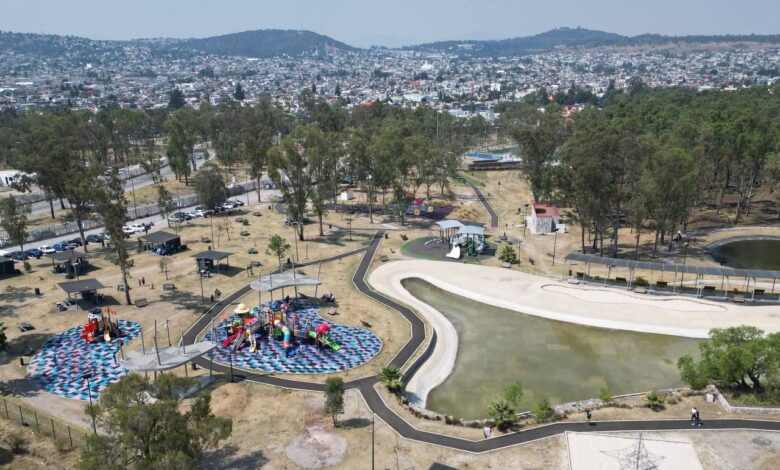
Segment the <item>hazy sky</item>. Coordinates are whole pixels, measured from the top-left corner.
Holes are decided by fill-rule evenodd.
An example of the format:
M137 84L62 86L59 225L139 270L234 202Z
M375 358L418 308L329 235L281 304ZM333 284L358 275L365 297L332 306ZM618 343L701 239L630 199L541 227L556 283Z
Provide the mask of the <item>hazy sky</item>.
M582 0L527 1L521 0L162 0L0 0L0 31L70 34L99 39L125 39L145 37L201 37L262 28L306 29L327 35L355 46L382 45L395 46L447 39L494 39L530 35L561 26L578 26L629 35L648 33L674 34L780 33L780 0Z

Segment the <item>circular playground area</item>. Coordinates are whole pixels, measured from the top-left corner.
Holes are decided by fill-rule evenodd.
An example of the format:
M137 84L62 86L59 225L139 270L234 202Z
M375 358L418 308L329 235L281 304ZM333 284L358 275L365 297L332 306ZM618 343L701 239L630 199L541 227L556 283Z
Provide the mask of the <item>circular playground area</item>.
M442 241L439 237L433 236L427 236L410 240L401 247L401 253L412 258L428 260L449 261L460 262L472 260L480 261L488 259L496 255L496 246L488 241L482 253L475 256L469 256L464 249L459 258L453 258L445 256L450 252L451 248L446 241Z
M204 336L206 340L214 341L218 346L212 351L214 360L226 365L231 362L236 367L279 373L306 374L329 373L343 371L357 367L369 361L379 353L382 347L382 340L370 330L331 323L321 318L316 307L302 307L287 312L287 319L295 316L300 324L308 325L307 329L287 340L268 333L267 326L250 333L252 340L247 336L240 336L237 341L233 340L230 328L239 318L239 314L234 314L214 326L214 336L211 331ZM308 331L328 331L327 341L319 342L313 339L315 335L308 336ZM294 331L298 329L290 327Z
M122 333L122 337L111 341L87 342L82 338L84 327L80 326L69 329L52 337L43 344L40 351L29 362L27 371L30 378L48 392L68 398L83 400L93 399L97 399L101 391L110 383L118 382L128 371L116 363L115 356L121 344L126 344L140 334L141 328L139 324L128 320L117 320L117 324ZM92 374L88 381L84 378L85 374Z

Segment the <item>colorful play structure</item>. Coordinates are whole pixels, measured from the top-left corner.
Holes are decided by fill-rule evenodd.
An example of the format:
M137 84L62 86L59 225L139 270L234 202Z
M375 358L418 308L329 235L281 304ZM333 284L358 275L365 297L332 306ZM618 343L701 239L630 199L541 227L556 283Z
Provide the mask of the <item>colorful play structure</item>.
M457 220L447 220L436 222L440 229L440 233L438 238L438 242L442 243L446 242L450 248L445 257L455 259L460 259L463 253L473 257L483 253L486 247L485 238L485 231L484 227L472 225L467 225Z
M308 342L321 347L328 347L334 351L339 351L341 347L329 334L330 327L326 322L313 326L312 319L307 320L304 325L297 314L291 312L290 301L280 300L263 306L262 310L258 308L250 308L242 303L238 305L231 320L225 328L226 337L221 344L223 348L231 347L234 352L242 348L247 343L249 347L249 352L257 352L257 336L267 336L270 341L281 339L282 347L288 355L294 342Z
M319 314L317 302L310 299L272 300L252 309L243 304L237 306L233 314L216 324L204 335L203 340L216 343L216 348L210 353L214 361L239 367L277 373L296 373L313 374L337 372L352 369L368 361L379 353L382 347L381 339L370 330L326 322Z
M112 320L112 316L116 318L116 311L107 307L103 307L98 311L92 310L88 315L88 322L82 326L82 330L80 338L89 343L94 343L102 340L109 343L114 339L124 336L119 326L118 321Z
M49 338L41 347L38 353L33 356L28 364L27 373L29 377L46 391L64 397L82 400L95 399L108 384L120 380L128 371L117 362L117 354L122 346L140 335L141 329L140 324L130 321L116 319L116 312L106 312L107 324L102 324L104 316L100 314L93 314L88 324L76 326ZM111 341L105 341L106 329ZM121 339L116 340L116 334L121 334Z

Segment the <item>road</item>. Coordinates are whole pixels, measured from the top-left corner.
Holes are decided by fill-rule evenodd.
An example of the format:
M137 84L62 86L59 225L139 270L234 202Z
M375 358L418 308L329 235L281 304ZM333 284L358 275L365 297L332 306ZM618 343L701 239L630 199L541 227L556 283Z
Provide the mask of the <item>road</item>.
M149 186L153 184L151 176L147 173L125 180L124 186L126 193ZM42 215L50 214L50 204L46 201L42 201L30 205L31 211L30 217L35 218ZM173 172L169 164L163 167L160 172L162 177L168 178L173 176ZM200 159L196 161L196 168L202 167L208 160ZM60 209L59 201L54 201L55 210ZM132 207L132 196L127 197ZM68 201L65 201L65 206L69 207Z

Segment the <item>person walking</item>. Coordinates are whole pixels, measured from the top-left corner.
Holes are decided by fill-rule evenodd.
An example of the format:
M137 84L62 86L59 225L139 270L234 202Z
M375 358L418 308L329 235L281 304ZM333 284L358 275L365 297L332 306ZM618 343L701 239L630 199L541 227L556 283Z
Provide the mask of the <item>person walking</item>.
M142 276L141 280L142 286L145 286L145 277Z
M591 422L592 414L590 410L587 410L586 413L586 425L588 428L591 424Z
M691 416L690 420L691 422L691 426L696 426L699 420L699 413L696 407L692 407L691 412Z

